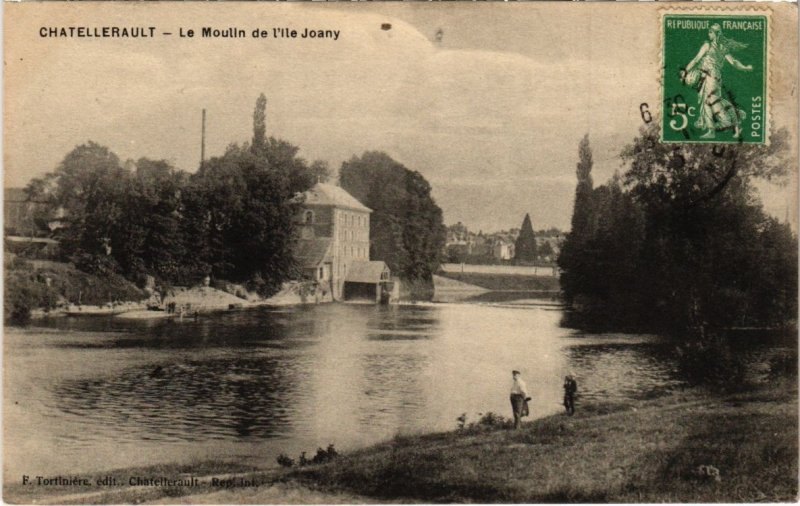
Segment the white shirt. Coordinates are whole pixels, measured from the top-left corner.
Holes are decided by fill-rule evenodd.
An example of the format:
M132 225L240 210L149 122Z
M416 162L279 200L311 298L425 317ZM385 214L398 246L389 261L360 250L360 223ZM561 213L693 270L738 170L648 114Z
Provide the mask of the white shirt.
M515 394L520 395L527 398L528 397L527 388L525 382L519 377L513 380L511 390L511 394Z

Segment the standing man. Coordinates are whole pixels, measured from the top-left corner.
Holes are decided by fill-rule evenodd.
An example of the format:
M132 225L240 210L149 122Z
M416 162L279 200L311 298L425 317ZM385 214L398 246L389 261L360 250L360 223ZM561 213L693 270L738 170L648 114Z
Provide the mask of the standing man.
M521 418L528 415L528 405L527 403L530 399L525 382L521 379L521 373L517 370L513 370L512 375L513 381L510 394L510 399L512 407L514 419L514 428L519 429L521 422Z

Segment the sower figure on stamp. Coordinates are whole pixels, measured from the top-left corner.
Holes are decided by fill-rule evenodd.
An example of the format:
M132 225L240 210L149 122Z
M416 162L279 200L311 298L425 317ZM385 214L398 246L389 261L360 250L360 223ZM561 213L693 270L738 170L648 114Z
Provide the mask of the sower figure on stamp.
M699 117L695 123L696 127L707 131L700 138L714 138L716 131L733 128L735 138L740 136L740 124L745 116L745 112L739 109L723 96L722 69L726 61L737 70L744 71L752 71L752 66L743 64L731 55L733 51L744 49L746 45L725 37L722 33L720 24L715 24L710 27L708 34L709 40L703 44L697 54L682 73L682 78L687 85L699 87L698 101L700 106Z
M511 389L510 398L514 419L514 428L517 429L520 427L522 417L528 416L529 412L528 403L531 399L528 394L527 387L521 377L521 373L517 370L513 370L512 375L513 381Z

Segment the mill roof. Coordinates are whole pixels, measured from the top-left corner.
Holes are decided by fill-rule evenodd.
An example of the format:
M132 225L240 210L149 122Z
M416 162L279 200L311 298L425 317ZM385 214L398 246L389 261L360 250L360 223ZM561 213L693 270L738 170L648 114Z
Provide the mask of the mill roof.
M365 206L341 187L324 183L318 183L313 187L304 193L305 199L303 204L316 205L326 205L358 211L367 212L372 212L372 210Z
M389 268L384 261L353 261L348 267L345 278L345 282L373 283L377 283L381 281L381 274Z
M294 256L301 268L315 268L325 261L329 259L331 242L331 238L315 238L313 239L301 239L297 241L294 250Z

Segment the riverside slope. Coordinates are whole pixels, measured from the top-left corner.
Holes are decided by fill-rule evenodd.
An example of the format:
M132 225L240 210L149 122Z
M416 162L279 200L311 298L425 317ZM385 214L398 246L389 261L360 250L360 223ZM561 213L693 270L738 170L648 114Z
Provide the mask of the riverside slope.
M556 415L524 424L519 431L488 427L476 427L435 434L403 437L342 456L329 464L283 470L266 461L263 468L246 468L240 464L219 462L155 467L147 470L119 470L108 473L121 476L146 473L170 476L235 476L258 481L259 487L226 489L207 487L192 489L126 487L106 490L45 490L8 482L3 488L6 502L34 502L42 504L152 502L174 504L223 503L361 503L384 502L716 502L797 501L798 488L798 425L796 380L786 380L758 386L745 392L719 396L700 389L691 389L640 403L579 405L575 417ZM700 465L709 465L719 469L720 481L697 473Z

